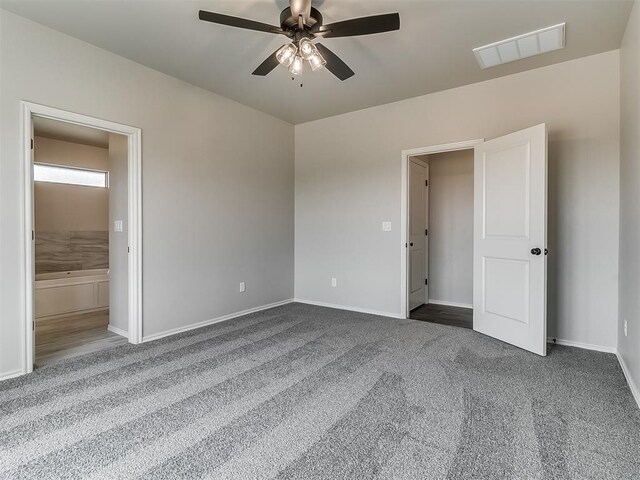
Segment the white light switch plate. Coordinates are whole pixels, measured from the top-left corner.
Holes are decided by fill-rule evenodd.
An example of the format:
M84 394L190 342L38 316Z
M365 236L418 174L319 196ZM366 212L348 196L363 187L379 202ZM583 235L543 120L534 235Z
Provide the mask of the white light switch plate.
M392 230L391 226L391 222L389 221L383 221L382 224L382 231L390 231Z
M246 286L245 282L240 282L240 285L239 290L241 293L246 291Z
M123 221L121 220L115 220L114 223L114 232L123 232Z

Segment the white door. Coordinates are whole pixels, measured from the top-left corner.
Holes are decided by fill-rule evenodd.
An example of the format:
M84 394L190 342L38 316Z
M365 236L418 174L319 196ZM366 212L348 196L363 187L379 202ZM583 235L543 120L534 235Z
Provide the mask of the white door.
M426 235L426 191L427 169L425 165L412 159L410 163L409 180L409 208L410 212L409 227L409 309L412 310L425 303L425 272L426 244L425 239Z
M474 174L474 270L473 300L474 308L473 324L474 330L543 356L546 355L546 298L547 180L547 142L546 125L543 124L485 142L475 147Z

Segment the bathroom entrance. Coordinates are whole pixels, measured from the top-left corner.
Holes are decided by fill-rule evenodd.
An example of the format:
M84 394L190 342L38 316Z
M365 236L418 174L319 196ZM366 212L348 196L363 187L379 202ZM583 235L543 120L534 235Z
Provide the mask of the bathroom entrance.
M101 130L43 118L34 118L33 168L35 259L35 365L40 366L73 356L128 342L125 322L119 318L119 303L126 303L126 276L120 275L120 264L124 263L126 273L126 242L121 239L125 235L127 170L126 137Z
M140 130L134 128L24 102L25 131L31 133L25 142L25 231L29 238L26 244L25 299L26 311L25 372L69 358L129 343L141 342L140 279Z

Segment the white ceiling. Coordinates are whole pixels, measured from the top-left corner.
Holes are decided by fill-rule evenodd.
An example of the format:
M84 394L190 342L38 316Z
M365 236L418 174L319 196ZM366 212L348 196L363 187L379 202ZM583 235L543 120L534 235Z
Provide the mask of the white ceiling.
M70 142L77 143L105 148L109 147L109 133L101 130L49 119L38 117L34 117L34 134L37 136Z
M289 4L286 0L28 0L0 0L3 8L193 84L220 94L293 123L299 123L434 92L619 48L624 29L632 6L632 0L367 0L314 0L313 5L321 11L327 23L356 17L399 11L401 16L401 31L370 36L322 40L324 44L340 56L357 74L343 83L325 70L313 73L308 71L294 82L286 70L280 67L266 77L255 77L250 74L264 59L286 41L286 37L205 23L197 19L198 9L204 9L278 25L279 12ZM562 22L567 22L566 49L484 70L479 68L471 50L476 47Z

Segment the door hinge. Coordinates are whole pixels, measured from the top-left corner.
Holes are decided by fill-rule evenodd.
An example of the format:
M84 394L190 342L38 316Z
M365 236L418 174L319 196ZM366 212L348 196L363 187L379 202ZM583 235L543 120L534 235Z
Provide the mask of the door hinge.
M425 279L425 285L428 285L428 279Z
M425 232L425 236L428 236L428 229L426 229Z
M35 321L32 321L32 330L35 331Z
M34 141L35 140L31 139L31 148L33 151L34 147Z
M35 232L36 231L32 230L32 241L36 240L35 239Z
M425 180L425 186L428 187L428 180Z

